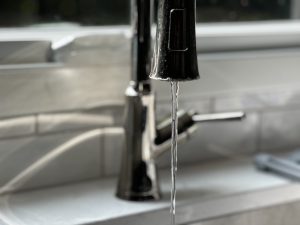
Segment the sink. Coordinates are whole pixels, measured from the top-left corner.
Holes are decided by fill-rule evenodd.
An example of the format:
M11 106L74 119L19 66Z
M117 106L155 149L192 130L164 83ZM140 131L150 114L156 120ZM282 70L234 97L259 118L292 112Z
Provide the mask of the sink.
M238 213L230 215L223 216L219 218L215 219L208 220L203 222L196 222L188 225L298 225L300 220L300 214L299 216L300 208L300 202L298 201L296 202L292 202L278 205L270 207L263 208L255 210Z
M178 224L183 225L270 225L299 225L300 216L300 185L284 178L261 172L255 169L250 157L248 161L220 160L200 164L181 167L178 174L176 219ZM121 200L115 197L116 178L93 180L73 184L29 191L0 196L0 222L5 221L4 225L13 225L17 224L28 225L138 225L170 225L169 205L170 187L169 170L161 171L162 190L164 198L160 201L132 202Z
M178 224L185 225L271 225L298 225L300 218L300 184L291 184L289 185L284 185L276 188L266 189L258 191L246 193L242 193L235 195L230 195L226 197L216 198L192 202L178 207L176 219ZM116 224L129 225L136 225L140 224L147 225L155 224L164 225L169 225L171 222L165 219L169 217L169 208L143 213L97 223L90 223L90 225L111 225Z

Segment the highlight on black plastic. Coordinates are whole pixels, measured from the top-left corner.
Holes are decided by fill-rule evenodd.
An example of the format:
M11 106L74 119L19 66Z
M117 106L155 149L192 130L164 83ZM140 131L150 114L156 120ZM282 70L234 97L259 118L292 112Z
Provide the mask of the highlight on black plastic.
M152 60L150 78L159 80L178 81L194 80L199 78L196 46L195 23L195 10L196 4L194 0L161 0L160 2L158 15L157 36Z

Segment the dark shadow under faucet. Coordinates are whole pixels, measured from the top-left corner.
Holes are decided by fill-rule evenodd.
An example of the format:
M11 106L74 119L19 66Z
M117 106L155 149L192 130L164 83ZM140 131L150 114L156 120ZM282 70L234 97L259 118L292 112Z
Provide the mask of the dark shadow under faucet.
M131 80L125 94L126 98L125 119L125 142L121 162L121 168L119 176L117 191L117 196L122 199L138 201L154 199L159 199L161 196L157 176L157 169L155 163L157 157L170 148L171 129L170 120L165 121L159 125L156 125L155 112L155 98L152 92L149 76L154 79L172 81L179 81L194 80L199 78L197 59L195 28L195 0L159 0L158 11L158 18L156 40L153 57L151 66L152 47L151 46L152 40L151 33L153 6L153 0L131 0L131 20L133 28L132 35L132 65ZM225 120L239 120L244 117L244 113L240 112L234 113L225 113L205 115L198 115L193 112L179 112L178 125L178 141L187 139L194 130L197 122L203 122Z

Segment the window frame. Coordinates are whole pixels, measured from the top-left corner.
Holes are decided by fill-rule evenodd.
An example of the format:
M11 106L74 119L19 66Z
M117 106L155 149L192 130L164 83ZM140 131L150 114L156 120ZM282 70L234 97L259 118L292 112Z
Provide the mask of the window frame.
M300 46L300 20L289 20L287 21L269 21L247 22L223 23L209 23L197 24L196 26L197 48L198 52L217 52L232 51L273 48L280 48ZM122 35L126 38L130 38L131 34L131 30L130 26L103 26L99 27L72 27L63 29L47 28L0 28L0 42L17 41L35 41L48 40L52 41L54 47L59 46L64 44L64 42L69 43L78 37L89 35L118 35Z

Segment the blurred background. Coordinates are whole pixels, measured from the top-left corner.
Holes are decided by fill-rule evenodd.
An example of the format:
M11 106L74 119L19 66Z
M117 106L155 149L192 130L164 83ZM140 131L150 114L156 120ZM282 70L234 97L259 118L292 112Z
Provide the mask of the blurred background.
M129 10L130 0L112 0L108 1L90 0L22 0L16 1L2 0L0 10L0 27L16 27L29 26L47 23L55 23L68 22L78 24L85 26L112 25L123 25L129 23ZM197 22L224 22L266 20L273 20L294 19L298 18L298 13L293 10L297 0L230 0L226 1L220 0L197 0Z
M113 213L135 213L143 208L139 205L135 208L115 199L116 178L120 170L121 153L124 148L124 94L131 75L131 49L130 0L0 0L0 224L6 217L13 222L7 224L45 225L60 224L80 224L84 221L108 217ZM290 179L256 170L252 159L256 154L264 152L272 154L289 155L300 148L300 0L197 0L197 23L196 30L198 65L201 79L180 84L179 108L205 114L242 111L248 115L244 120L200 124L188 141L179 145L179 198L194 201L195 197L220 196L254 192L284 186L294 186ZM170 117L170 86L168 82L152 81L156 96L156 110L157 122ZM300 204L296 207L290 207L280 213L276 210L262 223L256 222L257 215L251 217L255 224L277 224L282 220L284 225L298 225ZM235 200L229 197L234 202L217 204L217 206L236 206L237 201L247 207L257 200L270 201L270 205L274 204L273 197L282 197L282 201L300 200L299 186L297 191L287 191L289 198L280 192L266 196L267 192L254 200ZM162 187L166 197L161 204L168 205L170 155L166 153L157 160L157 165L162 175ZM28 223L15 223L25 217ZM282 218L292 219L294 223L285 222ZM151 209L156 209L158 203L154 202ZM52 195L47 191L57 187ZM221 224L239 224L231 221ZM219 212L213 208L209 212ZM40 195L34 193L37 188ZM264 217L270 214L260 213ZM195 211L194 215L203 214ZM74 194L77 200L74 204ZM110 224L125 224L118 222Z

